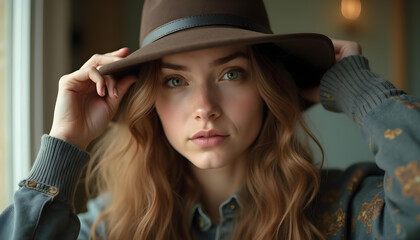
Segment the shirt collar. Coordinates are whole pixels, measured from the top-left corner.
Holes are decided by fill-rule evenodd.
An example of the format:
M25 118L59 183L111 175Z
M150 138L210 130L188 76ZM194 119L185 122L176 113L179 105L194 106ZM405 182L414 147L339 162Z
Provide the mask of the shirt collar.
M189 226L190 230L193 227L202 231L207 231L211 228L213 224L210 218L204 211L201 203L197 202L193 207L190 216ZM237 211L241 208L241 204L239 198L239 192L232 195L219 206L219 213L221 217L221 221L227 218L234 218Z

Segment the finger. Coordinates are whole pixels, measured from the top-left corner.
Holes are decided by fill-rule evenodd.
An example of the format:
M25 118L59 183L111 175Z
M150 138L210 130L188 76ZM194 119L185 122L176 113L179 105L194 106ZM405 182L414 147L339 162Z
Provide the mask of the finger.
M112 56L123 57L127 56L129 52L129 48L125 47L122 48L117 50L116 51L105 54L106 55Z
M349 49L350 49L351 52L355 54L362 54L362 52L361 45L358 43L354 41L332 39L332 40L334 47L336 53L338 53L344 49L344 48Z
M338 63L341 59L341 55L340 54L336 54L335 57L335 62Z
M108 93L108 95L112 98L118 98L118 90L116 85L116 81L112 76L108 75L106 77L105 75L105 80Z
M116 98L107 98L108 104L109 104L115 113L120 103L123 98L123 97L127 92L130 87L137 81L137 77L133 75L130 75L119 80L116 84L115 90L116 89L118 93L118 97Z
M89 67L96 67L96 68L109 63L120 60L122 57L112 55L108 55L94 54L86 63L82 65L81 69Z
M131 86L138 80L137 76L134 75L130 75L125 77L121 79L120 79L116 85L116 89L118 93L118 98L122 98L126 93Z
M334 46L337 47L342 47L350 42L351 41L343 40L335 39L331 39Z
M91 81L96 84L96 90L99 96L105 96L105 87L106 85L104 77L99 72L95 67L88 67L90 68L85 68L74 72L68 75L67 75L60 80L60 83L64 89L73 90L78 91L83 90L84 83L88 81Z

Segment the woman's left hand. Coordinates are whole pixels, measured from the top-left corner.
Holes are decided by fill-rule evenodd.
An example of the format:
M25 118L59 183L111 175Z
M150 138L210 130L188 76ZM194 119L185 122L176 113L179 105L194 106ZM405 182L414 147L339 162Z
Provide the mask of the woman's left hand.
M362 54L362 50L360 44L356 42L343 40L332 39L333 47L334 45L336 63L342 60L343 58L354 55L360 55Z
M335 63L337 63L343 59L343 58L354 55L361 55L362 53L361 47L360 44L356 42L343 40L331 39L334 47L335 53ZM317 87L305 89L300 90L300 94L303 98L312 102L316 103L320 102L319 93L319 86L317 86Z

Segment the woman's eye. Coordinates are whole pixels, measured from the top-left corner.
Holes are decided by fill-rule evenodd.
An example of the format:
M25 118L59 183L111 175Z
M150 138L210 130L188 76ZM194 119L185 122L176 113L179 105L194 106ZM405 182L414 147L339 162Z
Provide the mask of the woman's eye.
M171 77L167 79L166 79L164 83L164 87L165 86L169 88L174 88L179 87L187 84L186 83L186 82L180 78L178 77Z
M231 70L224 74L224 75L222 79L225 80L235 80L241 77L242 75L242 71L238 70Z

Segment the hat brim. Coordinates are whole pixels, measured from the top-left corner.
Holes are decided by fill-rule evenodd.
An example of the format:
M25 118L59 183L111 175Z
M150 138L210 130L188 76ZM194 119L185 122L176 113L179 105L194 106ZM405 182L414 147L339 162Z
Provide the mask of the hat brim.
M213 26L211 27L201 27L180 31L164 37L137 50L128 56L118 61L102 66L99 70L101 74L108 75L114 75L120 77L126 74L131 73L140 68L142 63L156 60L168 55L202 49L234 44L239 44L250 45L268 43L274 43L284 52L290 57L290 61L286 60L286 67L291 73L298 87L304 88L317 86L323 74L334 64L335 58L334 48L330 39L322 34L310 33L286 34L266 34L244 29L219 26Z

